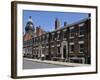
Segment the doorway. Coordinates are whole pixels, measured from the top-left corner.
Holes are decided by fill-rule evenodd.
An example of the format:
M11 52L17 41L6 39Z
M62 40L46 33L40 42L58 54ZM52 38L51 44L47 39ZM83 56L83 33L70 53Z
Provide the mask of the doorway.
M61 51L61 58L63 59L67 59L68 57L68 45L67 41L63 41L61 44L60 53Z
M63 58L66 58L66 46L64 46L63 49Z

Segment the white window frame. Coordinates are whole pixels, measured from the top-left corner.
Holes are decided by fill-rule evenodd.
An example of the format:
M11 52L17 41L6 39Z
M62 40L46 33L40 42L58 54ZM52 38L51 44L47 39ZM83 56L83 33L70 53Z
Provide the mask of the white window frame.
M52 40L50 41L55 41L53 40L54 36L55 33L52 33Z
M74 53L74 51L71 51L71 46L74 45L74 42L72 42L69 44L70 48L70 52L69 50L70 53Z
M46 42L47 44L49 39L47 38L49 38L49 34L47 34L46 37Z
M69 38L72 39L75 37L70 35L72 34L71 31L73 28L74 30L74 26L73 26L68 29L70 29Z
M68 29L64 29L63 32L63 40L66 40L67 36L65 39L64 36L66 34L64 34L67 30Z
M60 41L59 36L60 38L60 32L58 33L57 31L57 41Z
M84 37L84 34L81 34L80 36L80 28L83 27L84 27L85 23L82 23L78 25L79 27L79 36L77 37Z
M79 44L79 53L85 53L82 51L80 51L80 45L83 44L84 46L84 41L80 41L78 42Z

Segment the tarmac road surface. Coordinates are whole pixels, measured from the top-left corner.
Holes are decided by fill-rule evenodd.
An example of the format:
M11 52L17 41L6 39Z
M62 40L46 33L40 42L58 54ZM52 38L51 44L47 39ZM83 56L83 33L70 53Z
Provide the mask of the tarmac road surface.
M23 59L23 69L35 69L48 68L54 68L67 67L67 66L61 65L51 64L47 63L43 63L29 60L25 59ZM68 66L68 67L69 67L70 66Z

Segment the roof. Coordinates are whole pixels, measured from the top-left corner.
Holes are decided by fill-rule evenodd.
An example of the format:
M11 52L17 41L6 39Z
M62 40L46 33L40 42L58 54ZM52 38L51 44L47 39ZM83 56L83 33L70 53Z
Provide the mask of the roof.
M69 24L66 26L64 26L56 30L50 32L53 33L51 32L56 32L56 31L64 29L64 28L73 26L81 23L86 21L90 19L91 18L86 18L82 19L78 21L71 24Z

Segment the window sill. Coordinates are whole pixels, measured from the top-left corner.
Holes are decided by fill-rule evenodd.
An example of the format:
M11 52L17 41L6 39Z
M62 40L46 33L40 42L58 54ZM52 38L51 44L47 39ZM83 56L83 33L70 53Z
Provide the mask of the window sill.
M77 37L84 37L84 35L80 35Z
M84 52L79 52L81 54Z
M73 39L75 37L69 37L69 39Z

